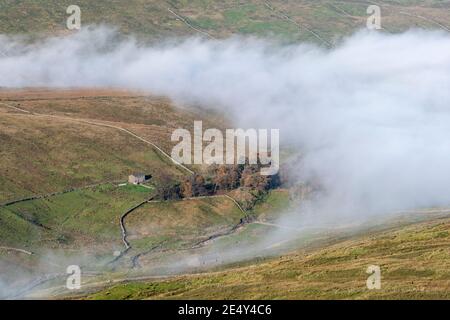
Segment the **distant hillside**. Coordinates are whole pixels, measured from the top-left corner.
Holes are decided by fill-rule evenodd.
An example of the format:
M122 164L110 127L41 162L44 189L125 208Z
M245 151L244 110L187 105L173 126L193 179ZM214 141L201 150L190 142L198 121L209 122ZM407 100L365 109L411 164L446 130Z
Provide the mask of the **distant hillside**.
M202 35L208 37L221 38L236 34L264 36L274 36L289 41L307 41L318 42L326 45L331 44L341 36L346 35L366 26L367 7L375 2L344 0L339 1L325 0L304 1L298 0L272 0L268 1L256 0L243 1L229 0L197 0L193 1L177 0L162 1L158 0L98 1L80 0L75 2L82 9L82 24L107 24L118 27L124 34L134 34L146 39L156 39L175 36ZM75 3L71 0L1 0L0 5L0 34L16 34L20 33L35 34L58 34L66 32L66 8ZM450 2L437 0L420 1L416 0L376 1L381 7L383 32L398 32L413 27L448 30L450 26Z

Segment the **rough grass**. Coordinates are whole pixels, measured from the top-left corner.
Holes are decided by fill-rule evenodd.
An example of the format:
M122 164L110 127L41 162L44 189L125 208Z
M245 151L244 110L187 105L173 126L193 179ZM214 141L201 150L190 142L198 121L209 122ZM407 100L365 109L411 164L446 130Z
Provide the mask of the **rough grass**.
M449 299L450 271L450 255L448 249L450 245L450 218L438 221L422 223L397 230L367 236L353 240L349 240L320 249L283 257L258 264L199 276L183 276L164 281L139 282L117 285L88 296L89 299L309 299ZM369 265L377 265L381 266L382 286L381 290L368 290L366 286L366 270Z

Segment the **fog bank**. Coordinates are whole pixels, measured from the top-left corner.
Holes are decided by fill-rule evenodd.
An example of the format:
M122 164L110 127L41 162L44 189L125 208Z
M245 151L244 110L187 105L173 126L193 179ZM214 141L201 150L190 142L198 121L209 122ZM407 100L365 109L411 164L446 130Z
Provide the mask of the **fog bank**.
M40 43L28 44L20 40L5 36L0 37L0 46L7 57L0 55L0 87L74 87L109 86L146 90L154 94L166 95L180 102L200 103L208 108L218 109L230 115L238 126L254 128L279 128L282 142L293 144L302 150L303 159L295 169L295 175L301 180L318 179L325 191L317 208L321 213L335 216L385 212L417 207L444 206L449 204L448 188L450 180L450 35L439 32L412 31L397 35L363 32L351 36L334 49L327 50L308 44L281 46L262 40L238 37L226 40L212 40L190 39L170 42L150 47L139 45L131 39L114 43L116 33L104 27L84 30L71 36L52 38Z

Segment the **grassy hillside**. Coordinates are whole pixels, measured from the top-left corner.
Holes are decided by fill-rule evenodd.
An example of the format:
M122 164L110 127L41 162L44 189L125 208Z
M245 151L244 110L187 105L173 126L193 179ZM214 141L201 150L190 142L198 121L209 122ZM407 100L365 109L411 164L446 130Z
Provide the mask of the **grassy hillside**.
M25 115L4 115L0 118L0 152L2 159L0 166L0 201L6 201L34 194L40 194L64 190L73 187L78 187L95 183L118 180L125 181L129 174L137 171L151 174L163 170L174 175L182 175L173 166L167 165L157 152L147 145L114 129L94 126L55 119L41 118Z
M22 287L43 273L64 273L68 264L82 265L83 270L109 272L113 267L119 271L146 273L175 257L185 260L186 250L196 247L201 242L212 236L229 232L238 224L244 215L231 200L225 197L191 199L182 201L152 202L144 205L127 216L124 222L128 233L127 238L131 246L130 250L114 263L115 253L124 251L119 219L126 210L148 198L155 191L141 186L104 184L104 185L37 200L23 202L0 208L0 265L5 271L0 276L0 281ZM281 209L269 199L277 199L278 195L269 195L267 202L258 204L253 214L261 214L267 210ZM34 252L30 255L6 248L14 248ZM273 193L282 194L281 190ZM207 247L200 246L199 250ZM21 284L14 284L16 280Z
M254 265L201 275L177 277L167 281L135 282L117 285L88 296L88 299L264 299L369 299L373 298L388 299L425 299L429 298L450 299L449 291L450 279L449 267L450 263L450 255L448 249L450 245L450 219L422 223L405 228L393 230L345 241L319 249L297 253ZM369 265L381 266L382 286L380 290L367 290L366 285L366 270Z
M171 153L170 135L175 128L191 128L195 120L202 119L210 127L220 127L223 122L219 115L204 116L191 110L177 108L167 99L139 93L98 89L94 90L82 89L63 90L29 89L23 90L0 90L0 103L0 113L0 203L35 195L40 195L98 184L97 186L0 207L0 265L7 265L8 273L21 268L28 268L31 273L42 271L69 256L89 267L115 259L113 253L124 249L119 219L126 210L149 198L162 179L178 180L186 176L186 172L177 167L152 146L117 128L126 128ZM157 243L163 250L174 249L197 242L218 230L230 228L239 222L242 214L228 198L190 200L171 203L150 203L135 212L138 216L130 215L126 223L129 230L132 249L124 259L124 263L137 254L148 251ZM119 182L125 181L129 174L137 171L152 174L150 184L153 189L131 186L118 186ZM7 248L28 250L35 254L29 256ZM66 262L62 262L58 272L64 272L64 266ZM42 259L50 253L51 259ZM7 106L19 108L27 113Z
M194 120L205 119L206 123L212 127L220 127L219 118L213 115L210 120L192 112L177 109L166 99L141 94L102 90L85 90L51 91L35 89L36 90L0 90L0 101L38 114L53 115L65 118L52 118L23 113L0 104L0 154L2 158L0 165L0 203L27 196L65 190L69 188L117 180L124 181L133 172L143 172L153 175L156 184L163 175L177 179L187 174L178 168L169 160L151 146L117 129L73 121L70 119L92 119L103 124L112 125L128 129L163 148L169 153L171 149L170 135L175 128L192 128Z
M0 244L4 246L18 247L31 250L62 249L83 249L106 246L108 251L112 252L122 247L121 236L119 225L119 218L127 209L148 198L152 191L143 187L130 185L122 187L110 184L106 184L101 186L42 199L23 202L6 207L0 208Z
M162 147L165 151L170 153L172 146L170 139L173 130L179 128L192 129L194 120L202 120L206 127L224 128L226 122L223 115L208 110L208 114L197 108L190 108L180 105L175 106L168 98L155 96L145 92L132 92L113 89L69 89L65 90L37 88L23 90L7 89L0 90L0 102L6 102L10 104L32 112L77 118L99 120L108 124L115 124L131 130ZM0 111L12 111L0 104Z
M43 274L64 273L68 265L74 264L83 266L90 270L105 269L105 264L115 259L114 252L119 252L123 250L122 236L119 224L119 218L124 211L148 198L152 190L143 187L131 186L118 187L112 184L106 184L96 187L67 193L38 200L27 201L4 207L0 207L0 270L0 282L4 285L9 284L16 289L27 286ZM24 250L34 253L30 254L20 250ZM0 297L4 296L0 289Z
M127 224L130 234L129 238L133 248L147 248L159 243L167 247L179 247L188 246L193 244L222 228L228 228L238 224L243 215L233 202L226 198L217 197L219 198L201 199L196 199L181 201L175 201L154 203L150 203L136 210L127 220Z
M344 0L340 1L330 0L291 0L287 1L281 0L262 1L258 0L239 1L233 0L199 0L193 1L175 0L161 1L157 0L99 1L80 0L76 2L82 10L82 24L109 24L117 27L124 33L136 34L145 39L158 39L169 36L206 35L218 38L238 34L265 36L273 36L289 41L309 41L321 43L332 43L337 37L351 33L355 30L365 27L367 15L366 11L371 2ZM69 0L5 0L0 3L0 33L12 34L23 33L33 33L58 34L68 32L65 28L67 15L66 8L73 3ZM435 28L449 27L449 1L431 0L424 1L412 0L385 0L376 2L381 6L384 29L388 32L398 32L412 27Z
M107 251L121 250L123 246L119 220L120 216L128 209L150 197L154 191L145 187L132 185L122 186L107 184L100 186L37 200L26 201L0 208L0 246L17 247L37 252L49 249L91 250L103 250L106 246ZM133 249L132 253L145 252L156 244L160 244L161 248L182 248L198 242L219 230L230 228L239 223L243 214L230 199L223 197L148 203L128 215L125 222L128 233L128 239Z
M205 126L220 128L224 126L225 120L218 115L211 114L207 117L194 109L178 109L168 99L137 93L99 89L94 90L82 89L62 90L28 89L24 90L0 90L0 106L0 153L2 160L0 167L0 202L5 202L34 195L40 195L98 184L98 186L1 207L0 246L8 246L35 251L54 249L63 250L79 250L87 248L93 252L105 251L110 255L115 249L123 246L118 222L121 214L127 209L149 197L150 191L144 188L118 187L118 183L126 180L129 174L137 170L153 175L150 184L157 188L160 180L167 176L175 180L186 176L186 172L177 167L152 146L117 128L125 128L154 143L170 153L171 147L170 136L173 130L180 127L192 129L194 120L203 120ZM209 199L198 199L179 202L149 203L140 208L127 218L126 222L132 249L127 257L147 252L156 245L162 250L186 248L221 232L229 230L239 223L243 214L230 199L221 197ZM267 209L273 209L267 200ZM270 195L268 199L277 198Z

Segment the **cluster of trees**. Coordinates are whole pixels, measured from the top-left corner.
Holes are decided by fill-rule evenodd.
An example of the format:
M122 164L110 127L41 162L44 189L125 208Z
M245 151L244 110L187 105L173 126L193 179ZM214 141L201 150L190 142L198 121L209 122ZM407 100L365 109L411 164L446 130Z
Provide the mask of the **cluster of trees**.
M167 180L162 180L159 184L157 189L157 198L161 199L162 200L177 200L182 198L181 188L179 183L174 183L170 180L169 179Z
M163 200L173 200L177 199L195 197L213 195L237 189L241 189L251 191L257 195L262 194L268 190L280 186L280 175L265 176L260 174L261 165L240 164L238 165L211 165L205 175L195 174L188 177L179 183L175 183L167 177L160 180L158 188L158 197Z
M270 176L265 176L260 174L260 165L242 165L217 165L211 166L205 177L198 174L193 175L185 179L180 185L180 192L179 196L185 198L212 195L226 191L234 190L240 188L256 191L259 194L276 187L281 183L278 175Z
M193 197L204 196L209 195L213 193L211 189L212 189L210 185L206 183L205 178L201 175L195 174L185 179L181 184L181 194L183 198L188 198Z

